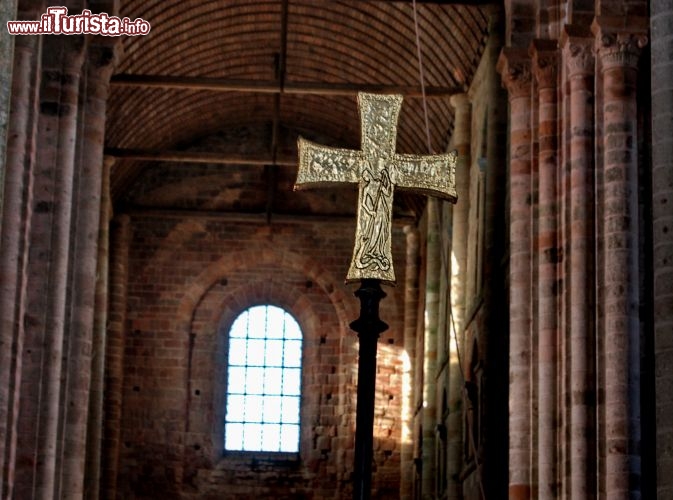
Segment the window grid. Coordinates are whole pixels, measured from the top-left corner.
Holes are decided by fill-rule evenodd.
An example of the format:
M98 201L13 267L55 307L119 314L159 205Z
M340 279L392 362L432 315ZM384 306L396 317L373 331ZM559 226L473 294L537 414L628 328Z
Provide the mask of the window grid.
M235 320L230 332L229 342L227 404L225 422L225 449L231 451L297 452L299 440L299 415L300 407L302 335L298 324L288 313L276 306L254 306L245 311Z

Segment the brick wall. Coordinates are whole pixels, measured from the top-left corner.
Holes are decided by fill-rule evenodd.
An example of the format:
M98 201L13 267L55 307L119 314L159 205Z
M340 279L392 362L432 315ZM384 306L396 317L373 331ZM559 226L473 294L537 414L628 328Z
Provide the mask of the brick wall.
M130 249L120 453L118 492L123 498L156 498L158 492L188 498L343 498L350 496L357 361L357 337L346 325L357 317L358 304L352 294L356 286L342 284L352 249L353 221L321 222L279 222L269 225L220 217L207 218L154 215L134 215L131 222L133 235ZM299 463L223 453L224 352L228 329L237 315L249 306L268 302L283 307L299 321L304 337L302 385L300 459ZM387 288L388 297L382 303L382 318L391 325L379 343L375 432L375 460L374 497L389 498L399 489L403 288ZM404 280L404 234L396 227L393 238L399 282Z

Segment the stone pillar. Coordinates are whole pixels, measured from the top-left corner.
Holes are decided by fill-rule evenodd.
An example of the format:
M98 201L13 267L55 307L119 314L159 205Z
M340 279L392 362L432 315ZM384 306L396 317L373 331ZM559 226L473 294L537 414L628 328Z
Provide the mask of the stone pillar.
M640 440L639 323L638 214L637 113L636 98L637 66L641 47L646 43L647 23L639 19L596 18L592 27L596 37L597 52L601 69L603 101L602 105L603 163L597 167L602 169L603 197L599 202L602 212L602 224L600 230L604 245L602 298L604 319L604 356L605 404L604 440L606 454L605 463L605 495L611 499L630 498L630 494L639 494L640 463L639 450Z
M656 418L657 498L673 498L673 410L673 337L673 257L673 49L673 3L669 0L650 0L650 27L652 50L651 62L652 66L652 173L654 308Z
M538 182L537 239L533 247L537 254L538 272L538 305L537 309L538 345L538 499L543 500L557 499L559 482L557 465L559 461L557 433L559 418L557 405L558 361L559 339L557 301L557 276L559 257L557 226L559 213L557 199L558 151L557 93L558 65L558 54L555 40L535 40L531 47L533 62L533 73L537 82L539 147L538 162Z
M595 347L594 324L592 320L595 308L594 224L595 220L594 205L594 75L595 62L592 51L593 40L588 29L574 26L566 26L561 43L568 81L570 190L568 194L570 214L569 231L569 324L570 330L569 359L566 365L569 371L569 425L570 429L568 457L570 498L579 500L594 496L596 489L595 474L591 473L596 463L594 432L595 406L595 389L593 384Z
M113 219L111 227L110 275L109 310L106 351L104 418L104 450L101 489L101 497L110 500L116 500L116 493L120 445L124 371L124 355L128 273L129 250L132 234L130 217L126 214Z
M16 477L16 498L49 498L60 495L59 489L61 448L63 436L62 419L62 370L69 269L71 253L71 223L80 77L83 55L84 38L77 36L57 39L43 46L40 97L36 144L40 145L36 152L30 237L28 247L29 252L26 313L24 317L25 335L19 423L17 463L27 464Z
M100 228L98 236L98 244L97 265L95 287L94 317L92 341L92 359L90 396L87 435L87 443L85 481L85 498L92 500L98 500L100 493L101 458L102 451L105 362L108 310L109 268L109 227L112 214L112 204L110 196L110 171L115 160L111 157L105 157L103 161L101 197L100 204Z
M65 391L65 423L64 460L61 493L63 498L83 498L89 392L91 379L93 328L97 270L98 244L101 213L101 202L103 151L107 98L114 54L113 46L100 43L89 45L85 67L85 78L80 95L80 118L84 132L78 139L77 169L74 182L73 211L76 225L73 234L72 250L74 266L71 285L69 329L66 340L68 360Z
M461 499L461 484L457 477L462 468L462 399L463 375L459 361L459 347L456 342L462 347L465 326L467 259L468 223L470 204L471 126L471 106L466 94L451 95L450 102L455 111L452 143L458 154L456 170L456 189L459 201L452 207L451 250L451 276L450 289L452 321L448 325L450 332L448 349L449 355L449 376L448 399L449 413L447 427L447 462L449 474L448 483L448 499Z
M0 386L0 465L0 498L11 498L13 489L18 426L19 392L21 382L24 329L23 317L26 305L27 255L28 236L30 231L32 181L34 163L37 105L37 89L39 85L39 56L41 39L37 37L20 37L17 41L14 59L13 80L11 87L11 110L8 117L9 121L6 161L0 161L7 169L4 186L0 189L4 194L4 210L0 213L0 378L3 382Z
M531 440L532 426L530 410L531 386L530 378L531 364L531 321L530 310L532 298L530 291L531 269L530 235L531 213L531 134L530 130L531 116L531 78L530 61L525 51L505 48L498 62L498 70L509 93L510 115L510 149L509 153L510 183L510 309L510 355L509 406L510 410L509 433L509 498L514 500L530 498L532 493L531 474Z
M439 202L436 198L428 198L427 209L426 285L425 292L425 336L424 340L423 391L422 447L423 451L422 494L424 499L435 498L436 462L435 457L437 414L436 389L438 331L439 311L439 301L441 281L441 256Z
M401 483L400 500L411 500L413 496L413 476L414 472L413 425L414 402L413 393L413 368L415 357L415 349L419 299L419 234L415 226L404 226L406 237L405 305L404 314L404 358L402 376L403 380L401 465Z

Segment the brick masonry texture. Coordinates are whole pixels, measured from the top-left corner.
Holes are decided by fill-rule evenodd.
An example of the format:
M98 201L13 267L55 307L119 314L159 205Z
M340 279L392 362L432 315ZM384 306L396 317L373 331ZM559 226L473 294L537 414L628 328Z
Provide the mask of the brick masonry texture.
M287 166L163 163L103 158L104 146L214 155L288 158L295 154L298 131L321 144L358 148L359 127L353 95L272 94L121 85L112 73L176 75L181 86L196 77L303 80L344 90L357 82L417 86L411 2L288 2L288 65L275 53L284 2L239 2L220 10L206 3L185 10L183 2L121 1L127 15L154 14L151 36L124 40L0 35L0 435L0 497L10 499L350 499L357 375L357 336L348 327L360 307L344 277L352 254L357 189L331 188L292 192L295 170ZM419 2L424 60L428 85L455 89L453 96L428 96L432 147L458 148L459 205L426 203L420 197L396 195L393 241L398 287L387 289L380 316L391 326L379 342L374 443L373 499L441 499L673 498L673 56L673 3L669 0L555 2L507 0L502 5L472 6ZM280 305L298 320L304 334L300 449L297 456L223 452L227 334L235 317L247 307L264 303ZM416 153L424 142L421 98L409 98L402 109L399 151ZM45 9L38 0L0 0L0 19L37 18ZM120 2L90 0L79 6L113 14ZM460 31L447 29L455 19L463 21Z
M124 361L124 381L118 489L125 498L149 498L158 491L190 498L251 498L273 492L277 498L347 498L352 467L357 348L356 336L346 325L358 315L352 288L342 283L352 249L352 223L252 224L220 220L141 216L132 219ZM236 316L249 306L266 303L280 305L297 319L304 333L300 463L283 464L260 460L223 453L223 435L226 347L227 332ZM401 408L402 288L386 289L389 296L382 303L382 316L392 327L381 337L377 375L377 410L375 418L375 497L386 498L399 489ZM405 236L396 228L394 237L396 260L402 264ZM405 279L402 265L399 279Z

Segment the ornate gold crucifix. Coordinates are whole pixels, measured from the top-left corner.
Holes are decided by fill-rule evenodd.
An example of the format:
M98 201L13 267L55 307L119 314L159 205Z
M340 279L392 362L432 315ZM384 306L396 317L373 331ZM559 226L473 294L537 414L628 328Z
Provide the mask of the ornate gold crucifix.
M361 150L353 150L327 147L299 138L299 168L295 189L346 182L359 183L359 197L354 251L346 281L350 282L365 279L377 279L390 284L395 283L391 246L391 232L393 191L395 186L419 193L456 201L455 180L456 153L433 155L397 154L395 150L398 118L403 98L397 95L379 95L360 93L358 99L361 122Z

